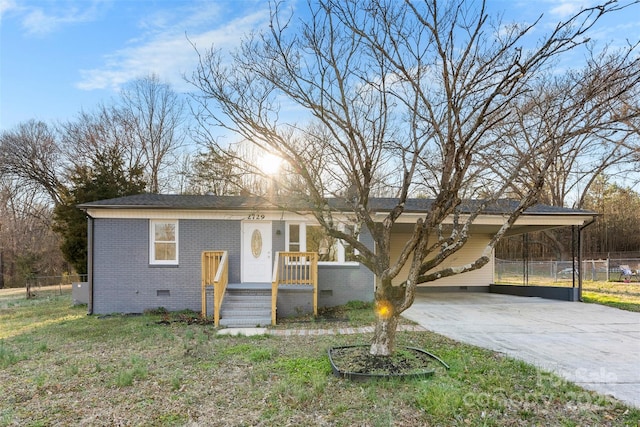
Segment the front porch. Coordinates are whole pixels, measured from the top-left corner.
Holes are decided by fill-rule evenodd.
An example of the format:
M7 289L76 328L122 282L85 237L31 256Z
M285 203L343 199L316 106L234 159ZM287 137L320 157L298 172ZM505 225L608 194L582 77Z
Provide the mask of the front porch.
M226 251L204 251L202 255L202 315L206 317L213 316L215 325L242 327L276 324L278 307L301 307L292 302L302 302L302 306L308 306L317 316L318 298L318 254L314 252L277 252L274 260L271 283L228 283L228 255Z
M219 326L232 327L250 327L263 326L271 324L271 293L272 287L271 283L229 283L220 308ZM207 310L212 313L214 307L211 303Z

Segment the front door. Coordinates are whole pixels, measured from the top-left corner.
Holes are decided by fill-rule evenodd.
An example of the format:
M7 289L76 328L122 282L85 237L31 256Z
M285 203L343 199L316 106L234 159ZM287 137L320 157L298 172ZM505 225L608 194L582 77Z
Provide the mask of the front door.
M271 282L272 278L272 226L271 222L265 221L256 222L246 221L242 225L242 282L265 283Z

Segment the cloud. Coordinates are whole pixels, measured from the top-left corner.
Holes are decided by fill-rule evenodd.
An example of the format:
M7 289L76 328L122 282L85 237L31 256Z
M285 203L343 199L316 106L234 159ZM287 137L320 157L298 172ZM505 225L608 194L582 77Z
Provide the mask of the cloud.
M170 14L160 11L152 16L147 17L139 24L145 31L138 38L129 41L130 46L118 50L105 56L105 66L81 71L81 80L76 86L83 90L109 89L116 90L129 81L155 73L163 80L171 83L176 90L187 90L191 88L183 79L183 75L191 73L196 68L198 57L191 43L200 49L210 48L214 43L216 47L227 48L237 46L242 36L259 27L267 24L268 16L268 9L251 9L246 14L230 19L225 19L226 14L213 4L203 3L206 7L193 8L177 22L171 22L173 16L177 15L176 9ZM201 27L211 28L211 23L221 22L217 28L204 30Z
M559 1L553 1L554 7L551 8L549 12L551 15L557 17L561 19L569 17L574 15L583 9L591 6L592 1L586 0L563 0Z
M17 4L15 0L0 0L0 17L7 12L18 8Z
M0 0L0 12L4 13L5 9L17 12L21 18L21 23L23 28L28 35L35 36L43 36L54 32L62 28L67 25L71 25L79 23L91 22L96 20L100 15L106 0L96 0L81 2L66 1L58 2L38 2L34 5L28 2L17 3L15 0Z

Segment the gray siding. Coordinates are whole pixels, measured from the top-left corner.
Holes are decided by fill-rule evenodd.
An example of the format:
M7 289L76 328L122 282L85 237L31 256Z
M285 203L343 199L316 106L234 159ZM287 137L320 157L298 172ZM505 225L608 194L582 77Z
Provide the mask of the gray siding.
M277 251L284 251L286 247L285 236L285 221L272 221L272 238L273 254Z
M149 219L107 219L99 218L94 220L93 252L93 312L97 314L116 313L140 313L147 309L162 307L172 311L187 309L197 311L201 310L201 252L205 250L227 250L229 254L229 283L239 283L241 278L241 220L179 220L178 231L179 266L158 266L149 264ZM352 300L373 301L374 275L362 265L319 265L319 307L340 305ZM281 289L278 299L278 316L285 316L312 311L312 293L297 289ZM273 251L284 250L285 245L284 221L273 221ZM370 236L364 233L361 238L368 245L372 244Z
M318 307L331 307L341 305L353 300L372 302L374 295L374 274L362 264L323 264L318 266ZM287 317L296 315L300 313L313 313L313 299L312 292L309 288L297 286L281 286L278 291L277 312L278 317ZM370 247L373 247L373 239L364 229L360 238L363 243Z
M179 220L178 232L179 258L179 266L158 266L149 264L149 219L94 219L94 263L93 267L94 301L93 311L97 314L120 312L127 313L138 313L150 308L164 307L170 310L189 309L199 311L201 307L200 279L201 275L201 251L206 250L229 250L229 280L240 282L240 222L229 220Z
M374 276L367 268L361 265L329 265L319 265L318 272L318 307L331 307L341 305L353 300L373 302L374 286ZM295 286L281 285L278 290L277 311L278 317L286 317L313 312L313 296L312 289L307 286Z
M374 275L368 268L361 264L355 265L336 265L326 264L319 266L318 273L319 288L318 305L322 307L328 307L341 305L353 300L372 302L373 301L375 285ZM374 243L372 238L367 229L362 229L360 236L360 241L368 247L373 249Z
M320 265L318 271L319 292L318 299L318 305L322 307L328 307L340 305L352 300L367 301L373 301L374 291L374 276L367 268L362 265Z

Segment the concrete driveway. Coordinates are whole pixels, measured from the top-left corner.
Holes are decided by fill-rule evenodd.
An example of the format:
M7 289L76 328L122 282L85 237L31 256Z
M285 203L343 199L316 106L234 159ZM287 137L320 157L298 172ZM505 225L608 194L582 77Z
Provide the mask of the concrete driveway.
M417 295L414 305L403 314L427 329L459 341L500 352L552 372L587 389L612 396L626 403L640 408L640 313L628 312L599 305L574 302L565 302L487 293L430 293Z

